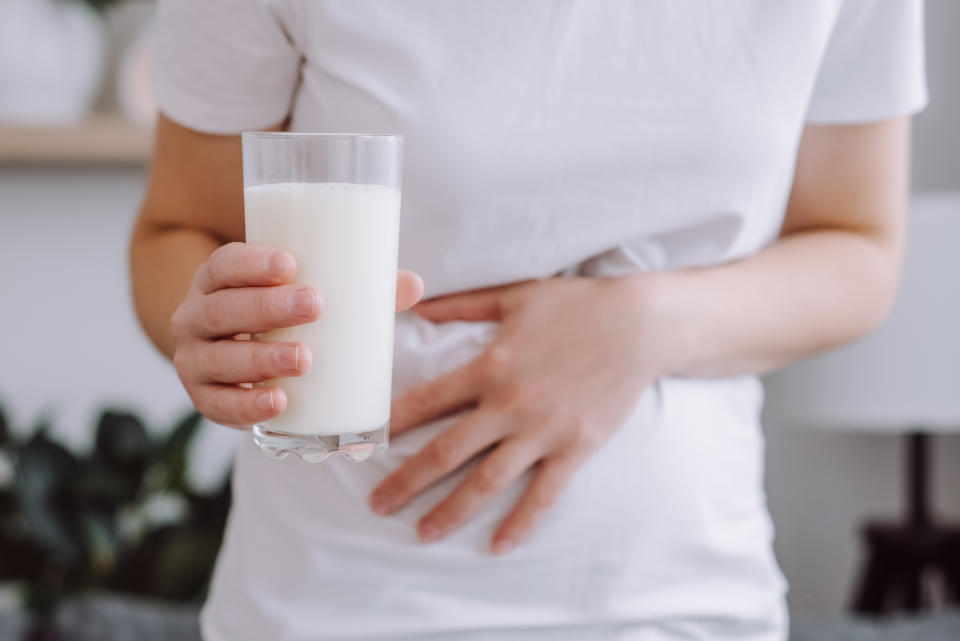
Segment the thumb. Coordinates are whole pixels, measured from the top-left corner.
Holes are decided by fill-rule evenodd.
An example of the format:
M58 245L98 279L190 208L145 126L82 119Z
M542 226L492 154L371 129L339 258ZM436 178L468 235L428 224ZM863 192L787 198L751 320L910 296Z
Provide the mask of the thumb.
M396 301L397 311L402 311L411 307L422 297L424 289L424 284L421 278L416 273L405 270L398 270L396 293Z

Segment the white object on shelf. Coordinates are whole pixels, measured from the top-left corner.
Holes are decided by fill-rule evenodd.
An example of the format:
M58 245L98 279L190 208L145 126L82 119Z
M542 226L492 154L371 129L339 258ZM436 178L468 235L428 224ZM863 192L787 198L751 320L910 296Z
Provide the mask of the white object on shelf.
M96 12L81 3L50 0L0 0L0 122L69 123L82 121L90 113L103 77L106 42L104 23Z
M117 78L117 96L121 111L131 122L146 128L152 128L155 123L158 110L152 86L151 73L153 62L153 21L148 21L141 28L138 34L124 50L119 66Z

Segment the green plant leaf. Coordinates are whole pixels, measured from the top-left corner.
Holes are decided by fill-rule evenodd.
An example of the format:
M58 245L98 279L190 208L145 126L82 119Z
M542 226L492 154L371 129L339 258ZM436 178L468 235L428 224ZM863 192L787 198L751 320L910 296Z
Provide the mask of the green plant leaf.
M115 567L122 548L118 530L115 520L107 515L90 513L82 515L85 538L88 543L91 578L95 580L109 576Z
M227 518L231 503L231 491L229 473L224 479L219 489L213 494L199 494L192 492L185 493L196 526L203 531L215 532L221 529Z
M95 453L107 463L120 469L131 469L140 474L150 454L150 441L146 428L138 418L130 413L111 411L104 411L99 421L96 436Z
M165 451L168 455L177 452L181 452L185 450L199 427L202 417L197 411L190 411L176 424L168 437L164 447Z
M202 417L199 413L191 411L179 421L164 444L160 457L166 467L168 484L172 488L183 490L187 489L186 472L189 446L192 439L198 430Z
M0 407L0 447L4 447L8 445L9 437L10 439L9 430L9 425L5 414Z
M142 475L125 473L103 463L101 459L97 458L82 464L78 472L73 488L78 500L87 510L113 514L120 510L124 505L135 501L138 495Z
M212 537L188 528L178 527L158 531L155 538L156 554L151 586L157 595L176 600L188 600L197 596L204 587L213 568L212 561L215 557L219 542L219 537Z
M49 438L45 418L36 434L24 443L11 442L9 452L16 466L12 485L7 491L0 487L0 579L24 581L27 604L35 613L47 612L66 596L87 589L110 589L168 600L195 601L203 596L220 542L230 503L229 476L214 494L197 494L190 489L185 477L191 443L201 423L200 415L192 411L179 421L167 438L152 440L141 421L132 414L107 410L98 420L94 448L89 454L75 455ZM176 505L185 505L183 512L174 514Z
M70 489L79 468L78 462L69 451L47 438L44 430L33 436L17 453L16 489L22 513L34 540L41 548L45 549L55 563L68 568L77 566L84 558L83 538L78 523L77 506L70 495Z
M79 0L82 2L101 12L104 11L111 6L115 4L118 4L124 0Z

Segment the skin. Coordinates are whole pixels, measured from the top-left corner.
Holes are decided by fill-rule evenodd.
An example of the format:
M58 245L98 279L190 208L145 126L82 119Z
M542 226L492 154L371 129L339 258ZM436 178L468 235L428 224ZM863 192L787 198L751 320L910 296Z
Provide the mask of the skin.
M370 495L371 509L384 516L398 511L420 492L487 449L466 479L418 522L418 535L425 541L439 540L469 520L498 493L532 467L534 473L522 496L491 537L491 551L503 554L525 539L552 506L582 463L617 429L636 400L652 382L664 376L719 377L759 373L862 336L881 322L894 300L900 270L909 179L910 119L900 118L869 124L807 127L799 144L796 174L779 240L760 253L736 262L706 268L645 273L616 278L551 278L427 300L413 310L433 322L499 320L501 325L493 343L477 360L409 391L393 401L391 429L395 436L465 407L464 415L386 478ZM150 184L131 247L134 295L143 325L157 346L175 360L182 380L200 410L217 421L242 426L283 411L275 389L270 404L236 383L305 372L310 359L305 347L279 346L254 347L230 336L312 319L321 306L283 307L294 290L285 285L294 267L284 257L266 271L264 248L236 245L210 253L242 235L239 138L200 135L162 119ZM399 308L420 297L421 281L406 273L400 280Z

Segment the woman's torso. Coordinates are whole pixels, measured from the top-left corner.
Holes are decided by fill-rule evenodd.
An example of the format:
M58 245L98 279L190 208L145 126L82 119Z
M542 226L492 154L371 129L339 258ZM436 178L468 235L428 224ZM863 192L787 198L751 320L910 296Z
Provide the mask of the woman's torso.
M794 156L816 71L840 3L836 1L635 2L285 2L265 2L305 56L291 120L293 130L400 132L406 140L400 263L424 276L428 296L559 273L610 276L632 271L715 264L754 252L776 235L791 180ZM709 381L666 379L646 390L622 428L583 468L542 527L512 554L494 558L488 552L489 535L522 490L523 478L464 528L435 545L416 542L414 523L464 476L462 471L432 488L394 518L375 517L366 505L369 492L382 478L454 419L434 423L395 440L387 454L358 466L338 459L314 466L297 460L269 461L248 444L240 454L235 475L235 504L203 624L209 641L224 639L534 639L644 639L731 638L768 641L784 638L783 582L771 553L772 532L762 488L762 440L757 419L762 395L754 378ZM497 330L494 324L454 323L436 326L405 313L397 323L394 394L476 357Z

